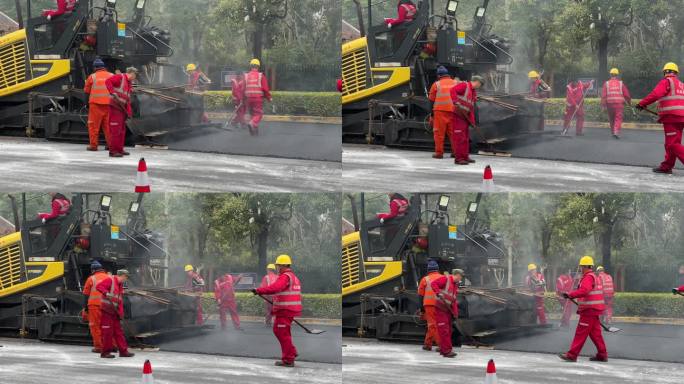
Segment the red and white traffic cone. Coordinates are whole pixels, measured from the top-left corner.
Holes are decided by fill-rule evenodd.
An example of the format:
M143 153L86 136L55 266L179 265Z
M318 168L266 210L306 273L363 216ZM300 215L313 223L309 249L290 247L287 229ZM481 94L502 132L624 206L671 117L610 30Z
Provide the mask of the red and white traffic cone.
M484 384L497 384L496 370L495 365L493 359L490 359L487 365L486 374L485 381L484 379Z
M494 184L493 175L490 165L487 165L484 170L482 187L482 191L485 192L493 192L495 188Z
M143 384L154 384L154 381L151 364L149 360L146 360L143 367L142 381L140 382Z
M148 176L146 163L144 158L140 158L138 166L138 169L136 177L136 181L135 192L138 193L143 193L150 192L150 185Z

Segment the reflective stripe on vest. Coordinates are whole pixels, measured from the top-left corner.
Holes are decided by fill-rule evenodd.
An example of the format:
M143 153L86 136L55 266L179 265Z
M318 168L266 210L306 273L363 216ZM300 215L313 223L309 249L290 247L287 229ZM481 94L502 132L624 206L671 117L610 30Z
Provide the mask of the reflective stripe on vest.
M472 100L472 86L470 82L466 82L466 89L463 95L456 94L456 100L453 100L456 106L467 113L470 113L474 105L474 100Z
M435 83L436 89L436 94L435 99L433 105L433 110L438 110L452 112L454 107L451 97L450 91L457 83L456 81L448 77L439 80Z
M612 277L608 274L606 273L602 273L598 275L603 285L604 295L608 296L612 296L614 293L614 289Z
M603 288L601 281L593 272L588 273L593 280L593 290L589 292L585 297L578 298L579 310L581 311L584 309L594 309L600 311L604 311L605 307Z
M662 98L658 101L658 110L660 115L669 115L684 116L684 84L677 78L673 76L668 76L667 79L670 87L670 91L669 95Z
M113 75L105 70L99 70L89 76L92 82L89 99L89 103L98 104L110 104L111 96L106 86L106 80Z
M262 81L263 75L261 72L257 72L255 77L255 72L249 72L246 78L245 95L249 97L262 97L264 94L262 87Z
M423 279L425 280L425 294L423 297L423 306L435 306L437 301L437 298L431 286L431 282L429 276L425 276Z
M127 90L125 85L128 81L127 75L122 74L121 82L120 86L114 88L112 95L114 98L118 98L122 103L127 104L130 102L130 90Z
M58 203L59 207L58 214L59 216L63 216L67 215L71 204L68 200L64 199L55 199L54 201Z
M301 286L299 280L293 273L288 271L283 273L289 278L288 287L284 291L273 294L273 306L274 310L281 309L285 309L296 312L301 312L302 308L301 295Z
M94 305L98 306L101 304L102 296L101 292L97 291L96 286L106 278L109 277L105 274L102 274L102 279L98 280L97 278L98 274L96 273L90 277L92 284L90 292L88 299L88 305Z
M408 208L408 203L406 200L400 199L394 199L393 202L395 202L398 206L398 215L404 215L406 212Z
M416 9L413 5L409 4L401 4L400 6L406 11L406 15L405 17L407 21L412 21L416 13Z
M122 293L114 294L115 286L118 283L114 276L108 276L112 281L109 292L107 292L105 296L101 298L101 303L106 303L110 305L118 312L119 310L119 303L123 301ZM113 299L118 299L114 302Z
M457 294L455 288L455 283L452 276L450 275L446 276L446 280L445 289L441 290L439 296L440 300L436 302L438 308L450 312L453 305L457 299Z
M623 82L615 79L611 79L606 82L604 86L606 89L606 102L610 104L624 104L625 100L623 93Z
M582 101L584 96L583 93L583 88L580 86L574 88L569 85L567 86L566 105L570 107L574 107L580 105L581 101ZM574 96L578 89L582 92L581 95L580 100L576 103L578 104L572 104L570 101L571 95Z

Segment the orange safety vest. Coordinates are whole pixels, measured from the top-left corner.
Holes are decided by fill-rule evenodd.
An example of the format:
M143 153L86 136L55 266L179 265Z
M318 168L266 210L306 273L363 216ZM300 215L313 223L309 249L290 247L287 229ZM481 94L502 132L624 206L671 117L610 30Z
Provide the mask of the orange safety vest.
M578 298L577 302L579 303L578 311L581 312L588 309L594 309L600 311L605 310L605 302L604 297L603 286L601 280L593 272L589 272L582 278L586 278L588 276L593 279L592 288L588 295L583 297Z
M625 99L623 93L623 81L616 79L611 79L606 82L604 86L606 89L606 104L616 104L621 105L625 103Z
M424 275L423 279L425 282L425 290L423 298L423 306L435 306L437 302L437 298L431 286L431 280L429 274L425 276ZM439 278L439 274L437 274L438 276Z
M301 286L300 282L293 272L287 271L282 274L286 275L289 279L288 287L284 291L273 294L273 311L275 312L280 309L294 312L298 315L301 314L302 308Z
M89 104L109 105L110 103L111 96L105 84L106 80L114 75L105 69L101 69L90 75L91 86L90 91Z
M457 292L458 290L452 275L446 276L447 282L446 280L445 289L441 290L439 296L440 300L436 300L436 304L437 308L447 312L452 313L452 309L457 301Z
M89 277L84 288L84 294L88 288L89 288L87 305L100 307L102 298L102 294L96 288L97 284L103 281L110 276L103 271L95 272L95 273Z
M660 116L662 117L666 115L684 116L684 85L675 75L669 75L665 77L669 81L670 94L658 100L658 111Z
M614 288L613 281L612 277L608 274L604 272L600 272L598 276L601 281L603 288L604 292L604 296L607 296L612 297L614 294Z
M467 114L469 114L473 108L475 103L474 96L473 98L474 93L472 88L472 84L468 81L466 81L466 89L464 95L460 95L456 94L456 100L452 100L455 106L462 110Z
M405 9L406 13L405 17L406 21L412 21L417 11L415 7L411 4L402 4L399 6Z
M440 111L453 112L454 106L451 99L450 91L452 87L459 83L455 80L448 77L444 77L435 83L436 90L436 94L433 106L433 111Z
M251 71L246 75L245 88L245 95L249 98L259 98L264 96L262 85L263 73L255 71Z

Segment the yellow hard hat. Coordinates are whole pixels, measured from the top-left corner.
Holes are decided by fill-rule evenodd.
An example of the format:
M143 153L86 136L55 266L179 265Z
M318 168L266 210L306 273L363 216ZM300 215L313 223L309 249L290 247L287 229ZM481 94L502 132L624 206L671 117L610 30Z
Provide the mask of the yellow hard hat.
M668 62L670 63L665 64L664 68L663 66L663 71L668 71L666 70L674 71L678 73L679 72L678 65L673 62Z
M528 78L537 78L539 77L539 73L533 70L528 73Z
M595 269L598 271L603 271L604 269L604 267L603 266L599 266Z
M531 263L529 264L528 265L528 271L533 271L531 270L537 269L537 268L536 264L532 263Z
M581 266L592 266L594 265L594 261L592 257L587 255L581 258L579 264Z
M275 264L271 263L267 265L267 269L274 270L276 269Z
M196 65L192 63L188 64L187 63L186 70L187 71L194 71L196 69Z
M250 61L250 65L259 66L261 65L260 60L256 58L255 58Z
M194 269L192 265L188 264L189 265L185 265L184 269L186 272L191 271L195 270Z
M611 74L609 75L619 75L619 70L616 68L612 68L609 73Z
M292 264L290 256L285 254L280 254L276 259L275 264L278 265L290 265Z

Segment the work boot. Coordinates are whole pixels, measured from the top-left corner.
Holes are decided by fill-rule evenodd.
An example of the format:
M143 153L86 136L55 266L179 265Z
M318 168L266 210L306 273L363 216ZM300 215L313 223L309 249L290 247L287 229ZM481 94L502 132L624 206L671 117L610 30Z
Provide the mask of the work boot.
M654 173L668 174L672 174L672 170L665 170L660 167L656 167L652 169Z
M124 150L124 151L120 153L125 156L131 155L130 154L130 153Z
M567 353L562 353L558 354L559 357L560 358L565 361L570 362L577 362L577 360L576 358L574 359L568 356Z
M617 134L613 134L613 137L616 139L620 139L620 136Z
M107 151L109 150L109 146L107 145L106 144L104 149Z
M447 354L442 354L443 357L448 358L453 358L457 356L457 353L452 351L453 352L451 352Z
M455 155L455 154L452 153L450 157L453 158L457 157Z
M126 351L127 352L119 353L119 357L134 357L135 355L134 353Z
M101 355L101 351L102 352L100 348L94 348L90 351L93 353L100 353Z
M115 358L115 356L110 353L105 353L107 354L101 354L100 357L103 358Z
M87 149L87 151L98 151L98 149L99 148L95 147L88 146Z
M430 346L422 346L422 349L426 351L432 351L432 347Z
M443 155L434 154L433 153L432 158L437 159L442 159L443 157Z
M606 362L609 360L606 358L600 358L596 356L590 357L589 361Z
M457 165L469 165L470 163L466 160L456 160L453 162Z
M584 133L576 133L576 136L584 136Z
M124 156L123 154L119 153L111 153L110 151L109 156L110 157L115 157L119 158Z
M469 159L471 158L467 159L467 162L470 163L475 163L477 162L473 159Z
M276 361L275 364L275 366L289 367L293 367L295 366L294 362Z

